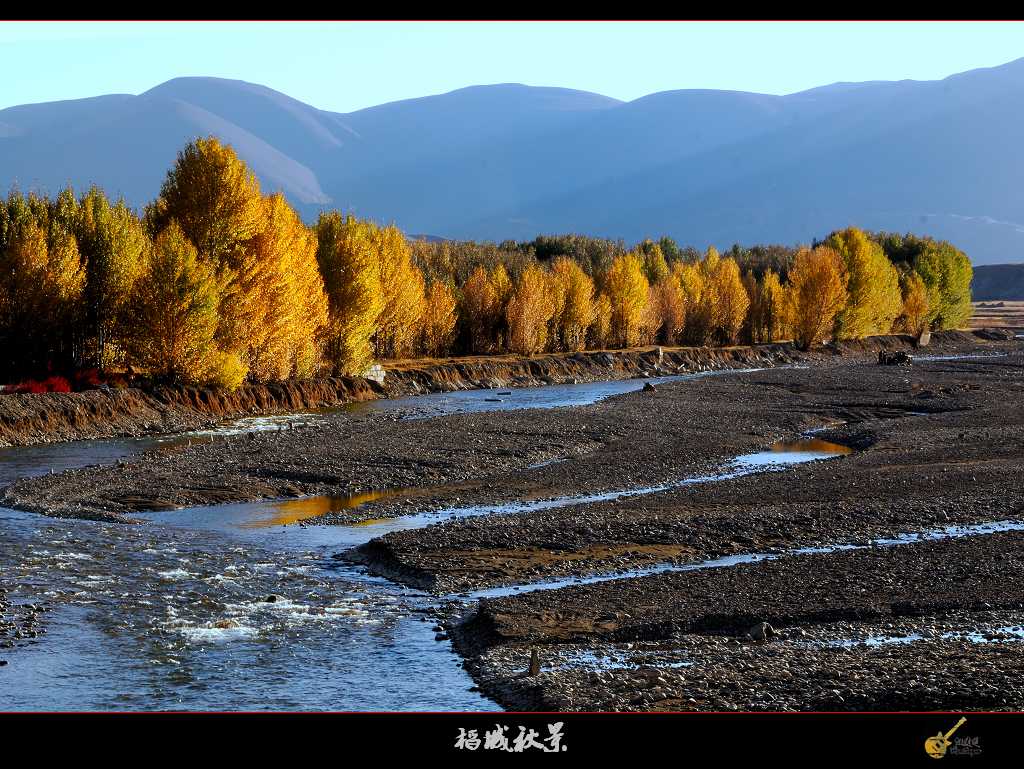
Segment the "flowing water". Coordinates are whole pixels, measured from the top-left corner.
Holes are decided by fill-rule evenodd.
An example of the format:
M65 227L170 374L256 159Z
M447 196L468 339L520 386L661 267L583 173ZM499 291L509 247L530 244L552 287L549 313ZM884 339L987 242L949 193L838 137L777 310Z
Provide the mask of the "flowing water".
M333 554L391 531L425 526L450 518L577 505L730 478L839 455L850 450L811 439L738 458L719 473L656 486L550 500L467 507L348 526L289 526L311 515L349 508L402 491L380 491L342 498L319 498L221 506L145 514L145 526L53 519L0 508L0 563L12 603L46 604L45 634L0 652L0 710L57 709L494 710L496 705L477 693L446 638L436 638L430 614L438 599L332 559ZM78 442L0 451L0 485L27 476L118 460L174 441L195 440L195 436ZM643 385L635 381L556 387L517 402L548 407L586 403ZM415 403L433 413L501 407L478 392L419 397ZM238 420L201 437L280 427L289 417ZM755 554L721 559L721 566L769 556ZM371 408L408 408L375 401Z

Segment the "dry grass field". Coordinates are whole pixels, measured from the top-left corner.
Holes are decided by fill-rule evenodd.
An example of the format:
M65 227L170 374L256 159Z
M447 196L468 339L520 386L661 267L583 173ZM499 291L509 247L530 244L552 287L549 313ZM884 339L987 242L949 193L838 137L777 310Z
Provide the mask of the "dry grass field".
M973 302L974 314L968 322L968 328L973 329L991 327L1005 327L1024 333L1024 301L992 301L988 302Z

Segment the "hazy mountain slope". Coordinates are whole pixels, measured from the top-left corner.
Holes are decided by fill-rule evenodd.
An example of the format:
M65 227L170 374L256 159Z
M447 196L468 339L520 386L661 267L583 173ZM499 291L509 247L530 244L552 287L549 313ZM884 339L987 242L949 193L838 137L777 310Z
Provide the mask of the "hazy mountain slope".
M667 233L691 245L808 241L844 224L927 233L953 240L980 262L1009 262L1024 254L1024 202L1020 188L1024 159L1017 146L1024 129L1024 60L931 82L840 83L786 96L695 90L662 92L627 103L584 91L506 84L466 88L440 95L399 101L345 114L324 111L257 84L212 78L178 78L137 96L115 95L0 110L0 185L55 190L69 181L79 188L94 182L140 206L152 199L179 149L191 138L212 133L233 144L268 190L281 189L310 220L326 205L445 237L530 238L541 232L579 231L633 240Z
M1024 301L1024 263L1019 264L1002 264L979 266L974 271L972 286L972 293L975 300L982 301Z

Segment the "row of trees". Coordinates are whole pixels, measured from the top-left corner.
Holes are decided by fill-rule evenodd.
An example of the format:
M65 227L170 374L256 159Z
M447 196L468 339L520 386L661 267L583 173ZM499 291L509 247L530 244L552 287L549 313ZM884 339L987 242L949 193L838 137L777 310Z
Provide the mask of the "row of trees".
M179 155L156 199L139 215L94 187L79 198L68 188L52 199L12 192L0 206L0 374L7 378L92 368L134 370L160 380L235 387L243 381L270 381L328 373L359 374L375 359L512 352L527 354L649 344L723 345L793 339L807 347L827 339L958 326L969 316L971 267L965 255L946 242L848 228L807 249L768 246L701 253L664 238L628 248L621 242L575 235L540 237L527 243L411 242L394 226L385 227L336 212L323 213L312 228L303 223L281 194L264 195L254 175L230 148L211 138L191 142Z

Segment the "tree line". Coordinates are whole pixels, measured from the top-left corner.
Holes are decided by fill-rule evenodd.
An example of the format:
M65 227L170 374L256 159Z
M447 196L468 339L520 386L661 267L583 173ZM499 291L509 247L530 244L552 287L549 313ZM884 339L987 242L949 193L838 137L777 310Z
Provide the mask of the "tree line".
M652 344L726 345L792 340L806 348L826 340L957 327L970 316L971 265L965 254L948 243L924 237L844 229L809 247L760 246L700 252L665 238L628 247L622 242L576 235L541 236L529 242L409 241L399 229L330 210L308 227L280 193L264 195L252 171L227 147L212 137L191 142L179 154L154 201L139 214L95 187L77 197L69 187L52 198L12 191L0 205L0 375L9 381L26 376L121 371L155 381L236 387L245 381L265 382L327 374L362 374L374 360L418 356L576 351Z

